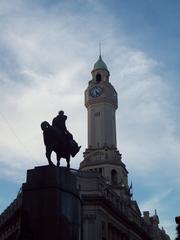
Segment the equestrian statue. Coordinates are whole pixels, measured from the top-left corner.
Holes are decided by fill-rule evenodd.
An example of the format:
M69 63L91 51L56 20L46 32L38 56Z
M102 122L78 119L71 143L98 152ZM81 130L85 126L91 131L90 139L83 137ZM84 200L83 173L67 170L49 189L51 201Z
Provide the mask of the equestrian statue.
M42 122L41 124L41 128L43 131L43 136L44 142L46 149L46 156L48 160L49 165L54 165L52 161L51 160L51 153L54 151L56 153L57 161L57 165L59 168L60 164L60 160L61 158L65 158L67 163L67 167L70 168L70 156L74 157L79 151L81 147L82 146L78 146L77 142L74 140L72 134L67 130L66 125L65 123L67 119L67 115L64 115L64 111L59 111L58 115L54 118L51 125L46 121Z

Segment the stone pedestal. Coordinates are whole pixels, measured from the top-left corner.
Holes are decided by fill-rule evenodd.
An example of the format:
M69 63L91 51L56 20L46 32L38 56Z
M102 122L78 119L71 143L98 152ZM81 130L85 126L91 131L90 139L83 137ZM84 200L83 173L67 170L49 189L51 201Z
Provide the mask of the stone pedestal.
M64 167L46 166L41 167L35 167L35 169L29 170L27 172L27 181L23 184L22 189L22 239L41 240L39 239L48 240L80 240L80 228L81 204L79 196L79 192L77 188L77 177L75 172Z

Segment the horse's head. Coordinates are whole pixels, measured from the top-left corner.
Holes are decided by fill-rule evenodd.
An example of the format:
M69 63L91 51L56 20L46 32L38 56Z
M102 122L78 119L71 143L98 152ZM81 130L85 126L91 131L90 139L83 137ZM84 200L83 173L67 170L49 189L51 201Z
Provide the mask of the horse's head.
M46 121L45 121L41 123L41 128L43 131L50 127L50 124Z

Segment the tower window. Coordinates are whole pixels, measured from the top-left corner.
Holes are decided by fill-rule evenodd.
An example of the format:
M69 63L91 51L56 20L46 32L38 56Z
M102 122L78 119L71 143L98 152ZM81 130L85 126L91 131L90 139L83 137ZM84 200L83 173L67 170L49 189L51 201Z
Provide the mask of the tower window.
M101 74L97 73L96 77L96 81L99 82L101 81Z
M100 116L100 112L96 112L95 115L96 116Z
M111 180L112 184L117 184L117 172L114 168L111 172Z
M106 240L106 225L104 221L101 222L102 236L102 240Z

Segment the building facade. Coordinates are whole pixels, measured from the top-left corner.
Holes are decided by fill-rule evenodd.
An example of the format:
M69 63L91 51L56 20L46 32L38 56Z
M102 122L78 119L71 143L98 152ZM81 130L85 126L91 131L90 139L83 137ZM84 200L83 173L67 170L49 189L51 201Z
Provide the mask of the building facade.
M20 193L15 200L10 204L0 216L0 240L14 240L19 239L20 234L21 230L21 216L22 200L22 196Z
M98 61L96 62L92 71L92 80L89 81L87 89L85 91L85 105L87 109L88 121L88 146L84 153L84 158L80 165L80 176L81 196L83 203L83 240L121 240L160 239L170 239L163 229L159 229L159 221L156 211L153 216L149 216L149 212L144 212L142 217L137 202L132 199L131 186L128 185L128 172L125 165L122 161L121 153L117 150L116 133L116 110L118 107L118 98L116 90L109 81L110 73L100 55Z

